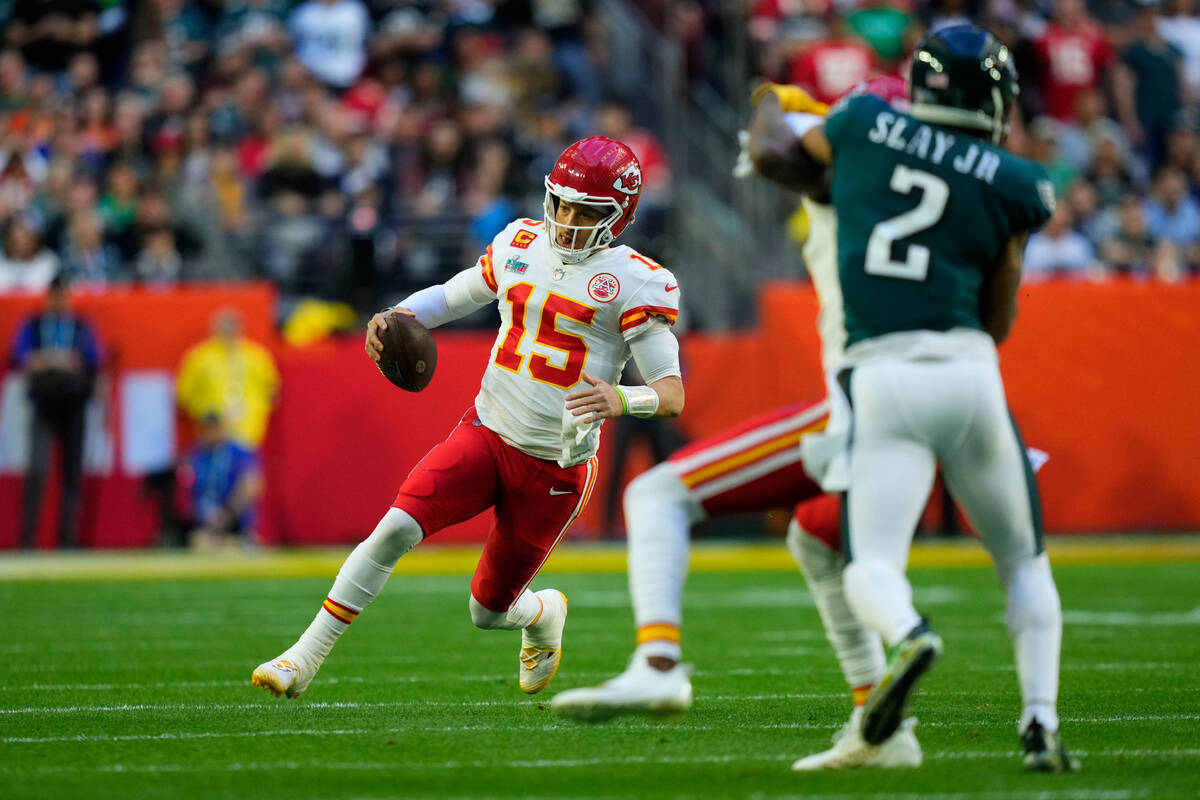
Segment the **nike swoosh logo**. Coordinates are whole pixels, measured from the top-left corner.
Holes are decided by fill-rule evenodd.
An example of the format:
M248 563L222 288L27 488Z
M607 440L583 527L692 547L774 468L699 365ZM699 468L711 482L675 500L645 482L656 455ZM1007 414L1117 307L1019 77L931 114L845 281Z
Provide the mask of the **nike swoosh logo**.
M678 289L678 284L674 285L666 285L665 287L665 291L668 292Z
M558 490L552 487L549 491L550 496L557 496L571 494L576 493L572 490Z

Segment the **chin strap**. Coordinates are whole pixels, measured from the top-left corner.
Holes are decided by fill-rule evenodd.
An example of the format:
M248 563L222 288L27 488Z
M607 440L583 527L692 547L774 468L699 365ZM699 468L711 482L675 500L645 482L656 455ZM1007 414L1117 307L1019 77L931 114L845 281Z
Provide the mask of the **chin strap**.
M631 415L636 417L645 418L653 417L659 407L659 396L655 390L647 386L630 386L618 385L613 387L621 398L623 414Z

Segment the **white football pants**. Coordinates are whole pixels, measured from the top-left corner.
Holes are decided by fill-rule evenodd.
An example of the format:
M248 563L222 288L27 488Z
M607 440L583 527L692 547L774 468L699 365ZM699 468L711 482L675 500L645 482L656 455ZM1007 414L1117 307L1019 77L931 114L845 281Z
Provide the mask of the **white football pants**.
M1008 411L998 364L988 359L907 360L879 357L856 366L848 379L854 422L850 452L850 488L846 497L850 564L844 572L845 593L855 614L893 645L905 636L921 619L911 603L911 587L904 575L911 539L929 495L938 461L948 488L977 529L1007 591L1007 623L1014 642L1026 714L1037 713L1049 730L1058 727L1055 711L1062 612L1048 563L1042 554L1040 502L1025 448Z

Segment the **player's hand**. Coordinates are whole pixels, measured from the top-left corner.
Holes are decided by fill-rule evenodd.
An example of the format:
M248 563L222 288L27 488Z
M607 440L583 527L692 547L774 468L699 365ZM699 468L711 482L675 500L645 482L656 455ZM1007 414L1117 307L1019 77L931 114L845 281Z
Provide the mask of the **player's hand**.
M751 95L751 105L755 107L768 92L776 94L783 112L789 112L808 113L822 116L826 115L829 109L828 105L813 98L803 89L798 86L767 82L758 86Z
M586 371L582 373L582 379L588 386L565 395L566 407L575 417L586 415L582 421L589 424L603 419L621 416L623 412L623 406L620 397L612 385L591 376Z
M415 318L415 313L406 308L398 307L376 313L368 323L367 328L365 346L365 351L374 363L378 363L382 356L383 344L378 335L380 330L387 330L385 315L391 311L395 311Z

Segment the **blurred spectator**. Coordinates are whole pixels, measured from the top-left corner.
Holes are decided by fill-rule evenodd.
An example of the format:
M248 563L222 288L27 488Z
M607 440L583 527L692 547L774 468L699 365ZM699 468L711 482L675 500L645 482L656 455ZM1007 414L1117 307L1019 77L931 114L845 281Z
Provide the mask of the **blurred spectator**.
M138 180L134 171L127 162L118 162L109 169L107 180L107 190L98 202L98 212L108 235L120 238L135 221L138 207Z
M30 437L30 460L24 483L20 546L26 550L33 546L53 441L57 439L61 446L60 461L62 488L58 542L61 549L78 547L78 522L82 477L86 406L92 393L99 363L98 341L90 325L70 309L68 280L58 275L50 283L45 310L25 322L19 329L14 350L14 362L24 373L32 406Z
M1180 51L1160 36L1155 24L1155 10L1158 0L1141 0L1131 28L1132 38L1122 54L1122 62L1126 77L1118 82L1118 105L1124 125L1149 161L1151 168L1158 167L1165 155L1167 135L1182 110L1184 97L1183 60Z
M1088 89L1077 93L1073 117L1069 121L1059 124L1057 143L1058 155L1076 172L1086 170L1093 157L1093 139L1097 134L1097 127L1112 122L1104 117L1105 105L1102 93L1094 89ZM1055 121L1048 117L1040 117L1039 119Z
M15 111L23 107L27 99L27 87L25 63L23 58L18 50L10 48L0 51L0 112L10 112Z
M1130 154L1126 148L1124 137L1117 124L1109 120L1104 120L1104 124L1095 127L1092 132L1093 161L1085 177L1096 187L1102 206L1113 205L1128 193L1136 189L1133 165Z
M1106 33L1089 18L1083 0L1056 0L1054 6L1054 20L1048 25L1037 43L1039 52L1045 66L1042 90L1046 113L1060 120L1066 120L1072 115L1077 96L1082 91L1099 87L1104 73L1114 60L1114 54Z
M198 421L196 442L183 459L178 472L179 483L187 491L190 504L188 544L195 549L209 550L240 544L254 544L256 539L257 506L263 492L264 480L255 453L227 434L219 414L207 413Z
M1067 203L1059 203L1044 229L1030 236L1024 256L1023 280L1034 281L1058 276L1069 277L1099 277L1093 247L1086 237L1072 229L1073 212Z
M305 0L291 14L288 25L295 42L297 56L313 75L326 84L339 89L349 88L357 79L366 64L366 45L370 27L370 20L365 6L357 0Z
M35 192L35 181L28 168L23 154L14 151L8 154L4 167L0 172L0 219L26 211ZM0 151L0 160L4 154Z
M828 18L828 36L805 46L791 64L789 72L791 82L801 85L820 101L831 104L840 96L870 76L874 69L874 57L871 49L857 38L851 35L846 23L840 16L832 15Z
M895 0L865 0L847 14L846 21L849 31L870 45L878 61L887 71L891 71L908 53L906 35L914 19Z
M1074 223L1074 228L1085 236L1093 247L1116 230L1107 226L1107 221L1101 211L1098 196L1094 186L1086 180L1076 180L1068 189L1063 201L1069 206Z
M38 232L29 219L18 217L10 221L4 236L3 253L0 257L0 294L13 291L42 292L48 288L59 267L58 256L42 245Z
M1153 269L1156 246L1155 239L1149 231L1142 199L1134 194L1128 194L1121 202L1116 212L1117 220L1116 231L1101 243L1100 252L1106 267L1113 273L1139 277L1148 277Z
M70 220L62 260L62 267L66 275L72 280L100 286L124 278L121 256L117 248L105 241L101 220L96 212L82 212Z
M1200 255L1197 251L1200 246L1200 205L1195 196L1189 194L1186 175L1178 167L1168 166L1160 170L1152 186L1151 192L1144 205L1145 215L1149 232L1154 236L1175 243L1190 263L1200 264Z
M1029 157L1041 163L1046 169L1055 187L1056 195L1061 196L1076 175L1076 167L1062 156L1060 145L1065 125L1046 115L1034 120L1029 127Z
M273 357L265 347L242 336L242 318L238 311L226 308L214 314L212 336L189 349L182 359L177 380L177 395L181 408L194 421L199 422L207 415L217 413L224 421L231 438L252 451L257 451L265 435L267 424L279 391L279 377Z
M133 275L139 283L161 286L168 286L180 280L183 269L181 257L175 247L174 235L170 228L163 227L147 230L143 235L143 248L134 262Z
M1184 65L1184 74L1187 87L1193 99L1200 98L1200 12L1197 8L1196 0L1168 0L1166 14L1157 18L1156 23L1159 34L1182 54Z
M86 49L97 39L99 4L83 0L16 0L4 35L7 45L20 49L26 61L39 70L54 72L64 70L74 55Z

